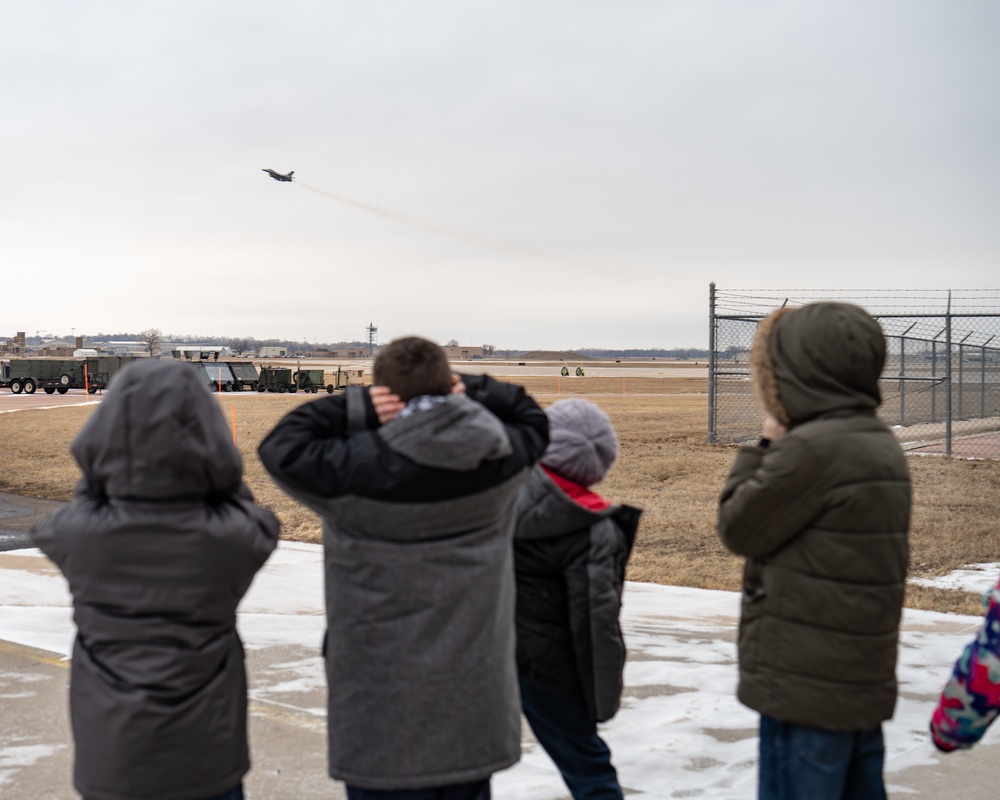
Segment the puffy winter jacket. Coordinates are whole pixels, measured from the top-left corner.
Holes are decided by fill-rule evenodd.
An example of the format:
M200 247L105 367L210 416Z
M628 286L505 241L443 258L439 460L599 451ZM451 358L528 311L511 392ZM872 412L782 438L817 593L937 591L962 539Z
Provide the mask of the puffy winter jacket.
M762 322L754 346L751 368L756 391L764 408L788 426L788 433L768 447L741 447L721 495L717 532L730 550L746 557L739 641L739 700L761 713L788 722L833 730L867 729L892 716L897 690L895 673L898 633L907 569L911 489L905 457L892 432L874 415L880 400L878 382L885 355L885 341L878 323L857 306L835 303L822 303L778 312Z
M361 395L364 429L353 431L349 396L335 396L308 403L286 416L260 445L263 463L281 487L323 516L328 630L325 647L328 694L329 769L331 777L358 787L380 790L418 789L481 780L517 761L520 755L520 715L514 656L514 588L511 505L527 471L549 442L547 416L522 389L484 376L465 376L468 396L450 395L443 402L379 426L367 393Z
M518 669L527 678L557 691L580 687L591 718L599 723L611 718L619 709L626 652L619 620L625 568L634 541L641 511L630 506L612 506L600 511L588 510L569 497L540 466L534 468L517 499L515 545L517 652Z
M952 675L944 689L932 717L931 730L935 746L944 751L970 747L977 743L1000 714L1000 579L988 596L988 606L983 624L976 637L967 646L955 664Z
M35 528L35 543L65 574L73 600L77 633L72 656L70 707L75 746L74 785L89 800L197 800L234 788L249 768L246 721L247 691L243 649L236 628L236 607L276 544L279 526L272 513L255 504L242 482L242 462L217 402L188 363L145 361L132 364L115 377L104 400L73 442L72 451L84 473L73 500Z

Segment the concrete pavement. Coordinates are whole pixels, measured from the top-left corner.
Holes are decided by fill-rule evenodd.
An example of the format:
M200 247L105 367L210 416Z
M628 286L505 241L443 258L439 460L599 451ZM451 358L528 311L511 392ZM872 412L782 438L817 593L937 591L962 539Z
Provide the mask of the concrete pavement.
M79 797L72 787L72 749L66 698L70 662L44 651L0 641L0 791L3 800L74 800ZM244 783L249 800L275 800L311 798L344 799L343 786L326 777L325 750L325 718L306 709L322 708L326 693L293 691L281 701L252 700L250 708L250 733L252 768ZM887 776L892 800L916 797L929 799L994 800L998 795L996 765L1000 755L1000 745L994 740L973 750L944 756L937 765L916 766ZM273 648L248 652L248 668L253 681L266 674L288 673L288 666L312 658L319 660L318 654L297 648ZM532 800L503 794L494 787L497 800ZM753 796L733 794L734 800ZM660 691L668 693L671 687L663 686Z
M56 501L25 497L13 494L0 492L0 552L24 548L33 547L29 532L35 522L60 507L63 503Z
M69 726L67 700L69 661L41 650L0 640L0 795L6 800L73 800L79 797L72 786L73 747ZM252 768L245 782L246 795L257 800L288 798L323 798L344 800L343 787L326 777L326 750L325 719L302 709L325 706L325 692L314 691L311 696L297 693L298 705L252 700L249 718ZM317 653L296 652L294 648L272 648L247 654L250 674L264 674L276 664L300 661L303 657L319 658Z

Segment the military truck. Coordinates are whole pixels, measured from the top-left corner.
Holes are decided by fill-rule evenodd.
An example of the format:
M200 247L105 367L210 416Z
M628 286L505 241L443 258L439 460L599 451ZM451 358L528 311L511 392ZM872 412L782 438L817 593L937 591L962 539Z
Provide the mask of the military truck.
M281 393L302 391L308 393L316 393L324 389L329 395L339 389L345 388L349 382L349 371L337 368L335 383L324 384L325 374L324 369L299 369L294 371L288 367L261 366L259 380L256 388L258 392L276 392Z
M247 361L227 361L226 363L229 367L233 375L234 382L232 388L235 391L241 391L245 389L257 390L259 381L259 375L257 370L251 362Z
M233 391L236 380L230 367L226 362L206 361L189 361L192 367L198 370L199 376L206 384L211 391Z
M320 369L299 370L291 374L298 389L307 392L316 393L325 388L326 393L331 394L336 390L345 389L350 383L350 371L338 366L334 383L324 385L325 371ZM361 383L362 372L357 369L356 376Z
M285 367L261 366L257 387L258 393L271 392L284 393L298 391L298 386L293 377L291 368Z
M92 394L105 388L113 376L123 367L137 358L132 356L90 356L70 358L13 358L5 365L0 386L8 388L15 394L33 394L39 387L48 394L59 393L64 394L70 389L86 389Z
M324 388L325 373L323 369L314 369L302 370L300 369L293 373L293 378L298 389L308 393L316 393L321 389L325 388L327 394L332 394L334 390L333 384L327 384Z

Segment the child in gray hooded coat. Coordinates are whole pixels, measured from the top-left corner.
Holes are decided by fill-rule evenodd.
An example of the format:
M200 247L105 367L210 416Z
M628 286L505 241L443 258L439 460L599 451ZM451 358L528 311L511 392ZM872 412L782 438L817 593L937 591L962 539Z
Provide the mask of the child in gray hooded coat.
M69 701L75 745L74 785L86 800L237 800L242 797L242 778L249 768L247 729L247 685L242 644L236 629L236 607L277 543L279 524L273 513L255 503L242 479L242 461L218 404L189 364L144 359L128 366L115 377L107 394L72 443L72 452L83 473L72 502L41 522L33 533L35 543L64 573L72 596L77 635L73 646Z
M521 491L516 507L515 545L517 660L523 712L537 738L558 767L574 798L620 800L622 793L608 747L597 732L597 723L610 719L619 707L626 650L619 622L625 568L636 533L641 510L626 505L614 506L589 488L603 479L619 454L616 435L605 412L581 398L558 401L547 410L551 442Z
M349 799L486 800L491 796L490 777L519 759L521 730L514 662L512 532L510 509L526 474L548 444L547 416L522 388L483 376L453 374L442 347L422 337L402 337L383 347L372 368L377 386L305 403L285 416L259 446L262 462L281 487L323 517L328 631L324 645L328 690L328 760L330 777L345 782Z

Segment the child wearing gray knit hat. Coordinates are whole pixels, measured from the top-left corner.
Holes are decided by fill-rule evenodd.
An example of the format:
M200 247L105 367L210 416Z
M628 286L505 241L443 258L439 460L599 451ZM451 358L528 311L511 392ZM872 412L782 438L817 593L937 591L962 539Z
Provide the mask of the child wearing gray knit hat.
M515 507L514 563L517 586L516 615L517 644L516 653L522 710L537 739L558 768L574 800L589 798L621 800L623 796L609 748L596 727L618 711L622 694L625 645L619 619L626 564L634 542L641 510L627 505L614 505L589 488L604 479L618 456L618 441L609 417L599 407L582 399L568 399L556 402L545 411L549 422L549 446L522 486Z
M618 440L609 418L606 413L594 404L582 399L559 400L546 410L551 435L549 445L541 459L541 464L562 476L584 487L589 487L602 481L616 460L618 453Z

